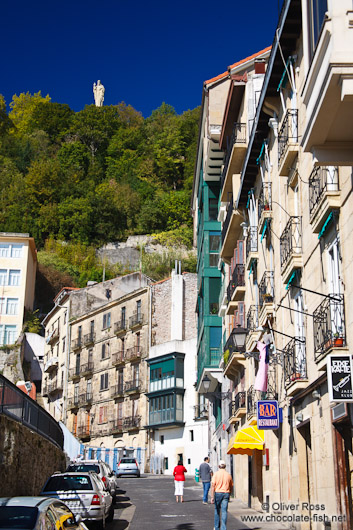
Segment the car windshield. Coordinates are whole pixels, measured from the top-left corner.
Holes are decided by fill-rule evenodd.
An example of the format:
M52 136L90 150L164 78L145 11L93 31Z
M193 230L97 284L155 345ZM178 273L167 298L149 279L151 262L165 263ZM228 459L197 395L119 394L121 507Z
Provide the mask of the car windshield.
M35 525L37 519L38 513L38 508L34 507L22 506L0 506L0 528L28 529L33 529Z
M62 475L64 476L52 476L48 481L43 490L44 492L53 491L83 490L92 490L92 484L90 478L87 476Z
M120 463L136 464L136 463L135 459L127 458L123 458Z
M100 473L100 469L98 465L92 464L73 464L68 467L67 471L78 472L84 472L93 471L97 473L98 474Z

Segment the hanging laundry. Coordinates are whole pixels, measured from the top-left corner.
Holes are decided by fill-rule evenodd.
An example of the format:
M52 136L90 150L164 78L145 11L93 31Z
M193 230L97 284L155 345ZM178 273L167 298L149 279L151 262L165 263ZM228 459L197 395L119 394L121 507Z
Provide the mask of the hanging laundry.
M269 358L270 350L270 345L259 341L257 343L257 348L260 353L260 357L259 368L257 373L255 382L254 389L258 391L265 392L267 391L268 375Z

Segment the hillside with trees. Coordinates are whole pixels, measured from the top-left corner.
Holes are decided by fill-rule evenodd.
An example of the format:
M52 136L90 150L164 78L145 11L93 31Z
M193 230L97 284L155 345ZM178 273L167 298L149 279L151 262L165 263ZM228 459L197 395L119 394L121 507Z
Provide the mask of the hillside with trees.
M131 234L154 234L166 243L173 240L173 245L183 244L190 247L192 239L192 220L190 214L190 198L192 186L200 109L196 108L177 115L173 107L164 103L147 118L125 103L101 107L90 105L75 113L68 105L52 102L49 96L43 97L39 92L32 95L28 93L13 96L8 113L4 99L0 94L0 231L15 232L27 232L34 237L45 267L51 267L73 278L73 283L77 285L100 274L100 265L94 261L91 251L111 241L124 241ZM52 242L63 242L74 247L73 253L81 253L77 259L79 266L58 253L58 245ZM107 273L113 275L118 272L114 270ZM70 267L76 268L70 275Z

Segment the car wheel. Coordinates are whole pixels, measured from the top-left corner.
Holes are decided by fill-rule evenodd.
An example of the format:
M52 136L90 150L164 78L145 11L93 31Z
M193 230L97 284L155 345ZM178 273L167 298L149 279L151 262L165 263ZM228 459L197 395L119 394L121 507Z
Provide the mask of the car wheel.
M114 517L114 508L112 504L108 515L106 519L106 522L109 523L113 521Z
M140 478L140 472L138 472L137 477L138 478Z

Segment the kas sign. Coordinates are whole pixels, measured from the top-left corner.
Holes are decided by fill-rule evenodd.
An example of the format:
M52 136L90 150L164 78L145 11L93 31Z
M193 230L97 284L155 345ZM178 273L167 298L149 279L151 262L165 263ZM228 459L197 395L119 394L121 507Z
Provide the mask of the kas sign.
M328 355L327 362L327 372L329 393L330 401L337 402L342 402L353 401L352 370L352 356L348 354L346 355Z
M259 430L264 429L279 429L280 417L279 412L278 401L272 400L266 400L262 401L257 401L257 427Z

